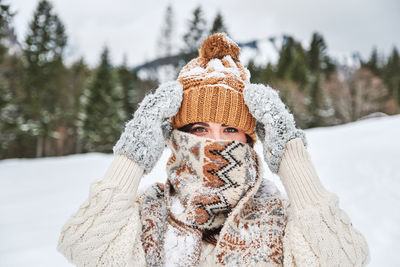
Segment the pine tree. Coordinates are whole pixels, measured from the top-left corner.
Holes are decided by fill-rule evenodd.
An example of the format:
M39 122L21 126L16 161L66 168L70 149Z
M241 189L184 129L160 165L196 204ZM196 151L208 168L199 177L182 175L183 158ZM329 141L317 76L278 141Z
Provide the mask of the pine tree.
M21 96L21 83L23 72L22 58L17 54L11 54L5 53L3 62L0 63L0 141L0 158L13 157L29 156L31 149L33 140L29 140L29 138L22 138L20 127L20 117L21 117L19 105Z
M328 112L328 108L326 104L326 97L321 86L320 79L316 79L311 83L309 95L310 102L308 106L309 115L308 122L308 127L312 127L325 126L326 124L326 119L327 115L334 115L329 113Z
M381 59L376 48L377 47L374 47L371 53L369 60L366 62L361 62L361 66L368 69L373 73L376 75L380 75Z
M276 73L275 66L270 62L268 62L266 66L263 70L262 75L262 83L270 84L275 82L276 78Z
M311 72L315 75L325 74L327 76L334 71L335 67L327 53L327 46L323 38L323 36L317 33L313 33L309 51L308 52L308 66Z
M173 45L174 23L174 13L171 5L168 5L166 10L165 15L164 21L162 26L160 35L158 41L157 52L160 57L166 57L172 55L173 49Z
M10 23L13 15L11 14L9 5L3 4L3 0L0 0L0 65L4 60L4 55L5 55L7 51L7 47L3 44L3 39L7 36L7 32L10 26ZM4 75L0 69L0 113L7 103L7 97L8 93L5 85L3 82L3 77Z
M297 42L294 46L294 50L292 62L290 64L288 70L290 80L295 82L299 84L301 89L306 87L308 82L308 78L309 70L307 67L306 60L306 53L301 44Z
M330 74L334 71L335 67L327 53L327 46L322 36L317 33L313 33L309 49L305 59L303 62L306 63L305 68L308 68L309 72L308 79L309 103L308 108L310 116L309 121L309 127L325 126L333 115L333 109L330 104L330 101L322 86L323 81L327 79Z
M219 11L214 19L211 29L209 34L212 35L211 34L224 32L228 34L229 35L227 28L227 27L224 22L224 20L221 13Z
M292 37L286 36L283 43L279 54L279 58L277 66L277 70L276 74L279 79L288 79L295 82L300 84L302 86L299 88L305 88L307 84L308 80L308 69L306 59L306 52L302 46L300 42L298 42Z
M202 42L205 37L206 33L206 21L204 17L203 12L200 6L193 11L193 16L191 20L189 21L188 26L187 32L183 35L184 45L183 52L187 53L191 53L196 52L199 47L200 47Z
M253 59L250 59L248 63L247 68L251 74L251 81L254 83L263 83L262 77L261 76L262 72L262 68L256 65Z
M52 144L57 126L57 122L64 111L60 109L60 104L63 100L64 91L66 87L64 78L66 70L63 64L63 54L67 43L67 39L64 26L57 16L53 13L51 4L45 0L41 0L34 13L34 17L29 26L29 30L25 40L24 56L26 62L24 87L26 96L23 105L23 110L25 123L29 126L28 132L37 137L36 147L36 156L54 155L55 154Z
M14 14L10 11L10 6L7 4L3 3L3 0L0 0L0 64L3 60L3 55L7 52L7 48L5 44L4 46L3 40L9 35L9 32L11 28L11 22L13 18Z
M3 0L0 0L0 65L4 60L4 56L7 52L7 48L3 43L3 39L9 34L7 34L13 15L14 14L11 14L9 5L3 4ZM9 94L3 79L4 79L4 74L2 70L4 68L0 68L0 113L1 115L1 110L5 107L9 100ZM0 128L1 126L1 121L0 123Z
M85 105L85 116L83 127L85 147L86 151L111 152L113 146L117 140L123 128L123 121L126 116L123 109L122 98L122 89L117 85L114 71L109 58L109 53L107 47L102 51L100 64L95 73L89 88Z
M173 40L175 31L174 20L174 13L171 5L168 5L165 14L164 22L163 23L158 41L157 52L158 56L164 58L165 64L157 69L155 75L157 80L161 82L165 80L170 80L174 79L177 75L178 71L178 66L171 58L172 54L176 52L174 48Z
M136 74L130 70L129 70L127 66L126 59L124 59L122 65L118 67L117 71L118 77L118 82L122 90L122 102L124 113L128 116L124 120L131 116L136 108L138 101L138 93L136 89L135 84L138 79Z
M66 132L67 138L64 149L66 154L77 153L81 153L83 149L82 138L83 120L81 119L84 115L84 110L82 98L83 95L88 86L88 83L91 72L89 68L82 57L80 59L72 63L68 70L68 95L65 96L64 107L68 112L65 117L66 125L66 129L60 133ZM59 129L63 130L64 128Z
M279 59L277 65L277 77L281 79L282 79L288 76L290 66L292 63L295 56L296 50L296 42L293 37L289 36L285 36L282 45L281 49L279 53Z
M322 59L325 56L327 48L322 36L317 33L313 33L309 51L308 52L309 67L312 72L320 73L321 69Z
M387 62L383 68L383 75L382 75L386 85L387 86L389 91L389 95L395 99L400 106L400 58L399 53L396 47L394 47L392 51L390 56L388 58Z

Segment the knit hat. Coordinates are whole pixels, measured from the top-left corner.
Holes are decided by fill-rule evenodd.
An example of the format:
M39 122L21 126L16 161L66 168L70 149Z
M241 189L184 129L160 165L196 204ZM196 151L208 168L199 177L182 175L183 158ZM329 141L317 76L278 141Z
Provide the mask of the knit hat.
M250 113L244 101L243 92L245 85L250 83L250 73L239 61L240 47L224 33L216 33L205 39L199 51L199 57L192 60L184 67L179 74L178 79L183 86L183 100L179 111L172 119L173 127L176 129L191 123L202 122L214 122L236 127L242 130L256 142L255 125L255 119Z

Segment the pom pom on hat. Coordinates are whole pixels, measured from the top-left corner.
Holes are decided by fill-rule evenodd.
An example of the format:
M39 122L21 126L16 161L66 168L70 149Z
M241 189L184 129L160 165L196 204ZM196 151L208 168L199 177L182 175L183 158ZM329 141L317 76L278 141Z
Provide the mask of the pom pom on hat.
M225 56L230 55L233 60L238 61L240 53L240 49L236 43L232 40L224 33L219 33L212 35L206 39L205 39L199 51L199 56L211 60L209 59L217 58L221 59Z

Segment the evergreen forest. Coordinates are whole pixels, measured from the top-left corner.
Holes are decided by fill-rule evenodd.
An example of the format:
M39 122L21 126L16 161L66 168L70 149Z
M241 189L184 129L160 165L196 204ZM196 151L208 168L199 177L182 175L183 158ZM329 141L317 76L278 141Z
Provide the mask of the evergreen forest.
M12 6L8 1L0 0L0 159L8 158L57 156L80 153L93 152L109 153L122 132L125 122L129 120L143 97L165 79L175 79L180 69L191 59L197 56L197 51L205 37L216 32L229 32L229 25L225 24L223 15L219 12L212 21L207 21L202 7L198 6L187 18L185 33L180 37L180 47L174 46L174 11L171 5L167 7L157 42L158 52L157 58L138 66L129 66L126 61L119 65L113 65L109 49L105 46L99 57L97 65L91 67L82 59L66 64L66 50L69 44L65 26L48 0L40 0L30 21L26 35L20 39L15 33ZM303 129L343 124L361 119L372 114L386 114L391 115L400 113L400 63L399 50L395 47L386 55L373 48L368 58L356 57L356 63L344 65L328 54L328 45L320 33L314 32L307 46L294 36L284 35L279 42L271 38L271 42L276 45L278 61L259 65L254 58L245 63L251 74L251 82L268 84L277 89L288 108L293 112L297 125ZM254 42L239 44L242 48L254 46Z

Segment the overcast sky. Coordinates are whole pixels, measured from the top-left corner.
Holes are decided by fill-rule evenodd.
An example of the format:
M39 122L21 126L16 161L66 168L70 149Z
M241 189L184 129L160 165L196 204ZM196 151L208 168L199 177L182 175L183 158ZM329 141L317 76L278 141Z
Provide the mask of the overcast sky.
M328 49L333 53L351 53L358 50L364 58L368 56L375 45L381 51L388 54L394 45L400 49L400 1L396 0L248 0L205 0L199 1L177 0L169 1L153 0L51 0L55 10L65 25L69 39L68 57L69 61L82 56L92 65L97 64L102 48L106 45L110 48L113 64L120 64L125 54L130 65L139 64L152 59L156 56L156 44L165 13L166 6L171 2L175 15L175 37L178 41L186 29L187 21L191 18L192 10L201 3L209 25L219 9L222 13L232 38L239 43L259 38L263 38L284 33L293 35L297 39L308 44L311 37L312 32L317 31L323 35L328 45ZM39 0L6 0L17 13L14 20L14 24L20 41L24 39L28 24Z

